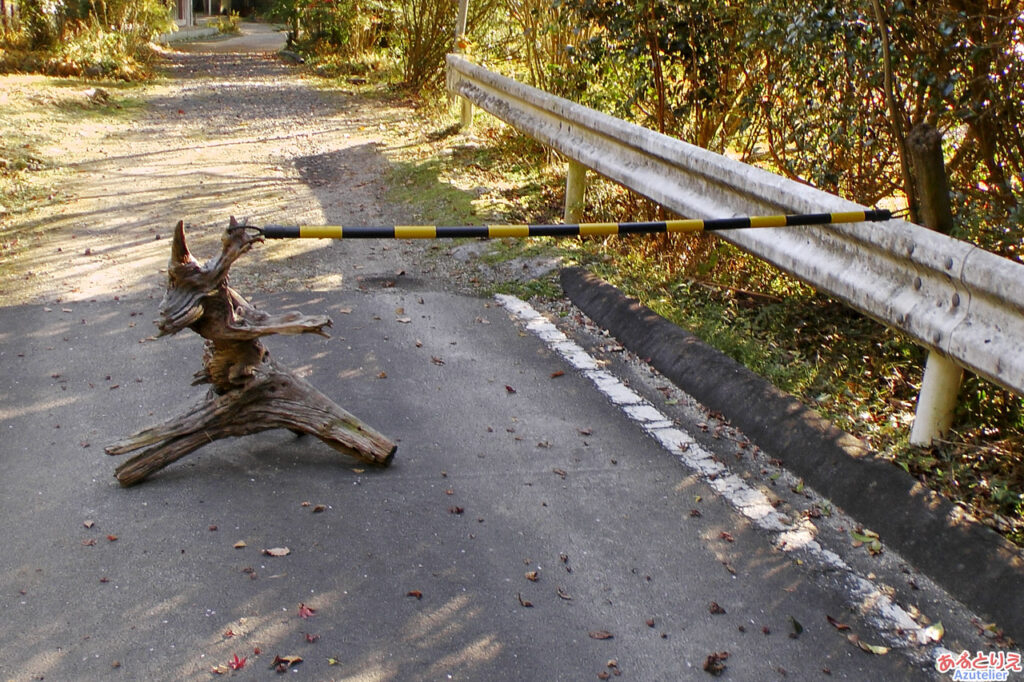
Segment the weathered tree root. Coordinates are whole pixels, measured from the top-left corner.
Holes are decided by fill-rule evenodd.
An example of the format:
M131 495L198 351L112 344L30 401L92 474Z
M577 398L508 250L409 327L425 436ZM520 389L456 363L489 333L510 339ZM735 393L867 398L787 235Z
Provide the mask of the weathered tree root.
M248 435L275 428L286 428L295 433L313 435L335 449L373 464L388 466L397 446L383 435L362 422L312 387L309 383L272 360L258 338L264 335L313 333L327 337L323 329L332 323L326 316L309 317L294 312L274 317L252 307L227 284L227 272L234 260L261 239L233 221L223 239L222 254L203 267L187 251L181 222L175 230L167 288L157 324L163 336L189 327L208 340L202 370L196 373L194 383L210 383L212 387L206 398L182 416L143 431L105 448L108 455L120 455L147 448L116 468L115 478L124 486L130 486L210 442L221 438Z

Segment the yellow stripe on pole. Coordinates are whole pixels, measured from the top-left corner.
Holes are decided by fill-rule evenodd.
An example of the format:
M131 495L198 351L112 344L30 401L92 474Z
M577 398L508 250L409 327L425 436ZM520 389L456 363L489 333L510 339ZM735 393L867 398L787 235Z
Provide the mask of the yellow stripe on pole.
M665 222L667 232L674 233L693 233L702 231L704 228L704 221L699 219L688 219L684 220L670 220Z
M395 227L395 238L402 239L431 239L436 238L436 226L428 225L399 225Z
M488 233L490 238L517 237L529 237L529 225L487 225Z
M859 222L865 219L865 211L849 211L847 212L836 212L830 214L833 223L838 223Z
M299 236L302 238L320 238L341 239L343 236L343 227L330 225L299 225Z
M586 223L579 226L579 234L583 236L594 236L615 235L619 233L619 223Z
M784 215L775 215L773 216L754 216L750 217L750 227L781 227L787 225L787 217Z

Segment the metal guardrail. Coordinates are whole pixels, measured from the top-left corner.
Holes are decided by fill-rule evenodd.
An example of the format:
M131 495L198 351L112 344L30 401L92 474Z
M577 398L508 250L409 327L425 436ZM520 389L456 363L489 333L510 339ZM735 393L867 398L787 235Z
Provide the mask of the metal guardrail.
M902 220L891 220L881 223L858 223L815 228L732 231L718 235L891 327L899 328L922 344L995 383L1024 395L1024 267L974 246ZM448 90L579 163L685 217L709 218L770 213L806 213L857 210L863 208L838 197L562 99L487 70L457 55L447 56Z

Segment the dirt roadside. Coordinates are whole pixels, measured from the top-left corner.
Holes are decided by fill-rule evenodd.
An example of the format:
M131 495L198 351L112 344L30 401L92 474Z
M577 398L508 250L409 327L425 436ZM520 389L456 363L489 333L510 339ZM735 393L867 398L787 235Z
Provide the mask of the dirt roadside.
M256 224L391 224L415 220L414 208L387 199L389 176L388 148L407 144L420 134L410 104L357 97L350 91L313 86L301 70L276 56L284 36L267 26L246 24L242 37L190 44L166 52L166 78L126 96L142 98L144 105L135 113L66 128L63 137L44 134L54 122L29 109L21 120L3 122L31 134L37 151L61 170L50 174L48 194L29 208L0 216L4 249L0 251L0 305L70 301L113 296L160 295L172 226L184 219L193 253L202 261L218 251L220 235L232 215ZM326 290L358 286L362 280L400 276L429 278L437 267L422 255L439 247L425 242L371 242L282 241L269 243L233 272L233 281L241 291ZM71 85L33 77L7 76L1 91L34 99L59 110L95 104L97 93L87 84Z

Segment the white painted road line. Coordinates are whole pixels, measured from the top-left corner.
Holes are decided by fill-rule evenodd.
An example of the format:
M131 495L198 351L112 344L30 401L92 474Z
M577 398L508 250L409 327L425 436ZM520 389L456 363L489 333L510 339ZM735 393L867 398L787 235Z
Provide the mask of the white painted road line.
M769 499L720 462L688 433L674 425L671 419L609 372L602 369L597 361L525 301L513 296L497 294L497 302L596 386L599 391L673 455L697 474L738 512L757 527L771 535L774 546L781 551L797 555L806 564L826 569L839 580L849 601L857 607L888 643L903 650L913 658L933 661L942 653L950 653L942 646L930 646L929 631L922 627L876 583L856 571L837 554L821 546L815 539L815 527L807 519L796 526L773 507Z

